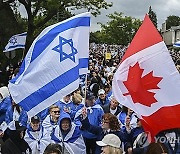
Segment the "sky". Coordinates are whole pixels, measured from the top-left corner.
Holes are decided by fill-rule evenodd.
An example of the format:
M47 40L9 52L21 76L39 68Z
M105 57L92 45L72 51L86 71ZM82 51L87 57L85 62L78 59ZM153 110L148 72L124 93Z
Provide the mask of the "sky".
M162 25L162 23L164 23L168 16L173 15L180 16L180 0L105 0L105 1L110 3L111 1L113 4L114 5L110 8L106 10L105 9L101 9L101 15L96 16L98 17L93 17L92 15L91 22L91 31L93 32L101 29L99 24L96 24L99 22L105 24L107 23L108 19L107 15L111 13L118 12L122 12L124 16L129 16L143 20L146 13L148 13L149 7L150 6L151 6L153 11L156 13L158 22L158 29L160 29ZM23 8L19 9L23 12L23 16L26 16L25 10ZM81 11L76 11L76 13L81 13L86 12L83 10L79 10Z
M113 2L113 7L112 7L107 10L101 10L101 15L100 15L97 17L92 17L91 24L91 31L95 31L100 30L100 25L97 24L97 22L99 22L105 24L107 23L108 19L107 15L111 13L114 13L114 11L121 12L126 16L129 16L137 18L141 20L143 20L146 13L148 13L149 9L149 6L151 6L153 11L156 13L158 22L158 29L160 29L162 25L162 23L164 23L168 16L173 15L180 16L180 0L105 0L108 2Z

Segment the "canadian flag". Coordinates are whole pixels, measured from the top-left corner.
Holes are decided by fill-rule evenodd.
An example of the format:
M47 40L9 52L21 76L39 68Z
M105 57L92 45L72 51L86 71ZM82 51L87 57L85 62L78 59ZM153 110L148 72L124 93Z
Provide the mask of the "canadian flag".
M112 85L113 94L118 101L125 106L135 111L139 115L142 120L145 130L149 131L153 137L158 134L160 131L170 129L176 128L180 128L180 75L175 66L172 60L168 50L159 33L151 21L147 14L142 24L131 43L124 56L117 70L114 75Z

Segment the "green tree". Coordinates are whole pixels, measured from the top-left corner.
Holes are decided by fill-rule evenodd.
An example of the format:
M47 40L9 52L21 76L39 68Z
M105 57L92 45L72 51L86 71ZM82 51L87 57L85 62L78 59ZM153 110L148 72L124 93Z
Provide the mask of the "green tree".
M166 29L169 29L173 26L179 26L180 24L180 17L179 16L171 15L172 16L168 16L166 20Z
M10 63L10 59L8 59L2 51L3 51L8 41L11 36L18 33L19 32L24 32L23 29L26 29L23 26L25 22L20 16L16 10L17 7L15 3L3 3L1 0L0 2L0 37L0 54L1 64L3 68L3 69ZM22 52L18 52L20 51L16 52L16 56L12 61L11 59L11 63L15 63L16 60L16 63L19 58L20 60L22 56Z
M123 13L120 13L114 12L114 14L110 14L107 16L111 19L110 20L106 25L102 24L101 25L102 30L101 31L101 38L102 42L110 44L115 44L128 45L128 44L132 39L139 27L141 23L142 22L138 19L133 18L129 16L123 16Z
M150 5L148 14L151 20L157 29L157 18L156 14L152 9Z
M27 17L26 24L24 27L27 31L26 46L25 48L26 52L27 52L34 39L35 36L41 32L41 31L44 27L54 23L58 21L61 21L73 15L73 10L81 9L84 8L89 11L95 16L99 14L100 14L100 9L102 8L106 9L112 6L112 3L108 3L104 0L53 0L7 0L5 1L1 0L0 3L0 9L4 4L9 5L9 7L13 13L10 17L15 18L15 11L17 15L18 13L19 15L18 9L17 9L19 5L23 5L25 8L27 15ZM17 27L19 27L18 23L19 23L17 20ZM14 5L14 7L11 6Z

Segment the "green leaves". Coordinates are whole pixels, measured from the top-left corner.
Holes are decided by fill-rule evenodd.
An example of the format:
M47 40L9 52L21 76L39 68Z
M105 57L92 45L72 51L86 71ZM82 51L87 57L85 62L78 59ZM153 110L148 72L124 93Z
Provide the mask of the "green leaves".
M101 24L102 31L101 29L102 36L101 34L102 38L100 39L102 39L104 43L113 44L127 45L132 39L135 34L135 33L138 29L141 23L142 22L138 19L133 18L129 16L123 16L123 14L122 12L118 13L119 12L114 12L114 14L110 14L107 16L111 19L110 20L105 26L105 24Z
M166 29L169 29L173 26L179 26L180 24L180 17L179 16L171 15L172 16L168 16L166 20Z

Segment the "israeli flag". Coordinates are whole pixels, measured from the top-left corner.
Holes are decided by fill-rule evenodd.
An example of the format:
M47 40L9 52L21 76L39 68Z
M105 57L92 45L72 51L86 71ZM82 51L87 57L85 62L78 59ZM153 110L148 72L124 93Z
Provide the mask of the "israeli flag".
M8 86L12 97L15 101L17 103L25 109L30 117L38 113L56 102L66 95L69 94L78 88L79 84L79 76L87 72L88 70L89 46L90 15L90 13L86 13L80 14L64 21L50 26L43 30L40 34L34 41L31 46L22 64L18 75L10 81Z
M178 42L175 42L173 46L179 48L180 48L180 41L176 41Z
M23 32L25 33L17 34L13 36L9 39L8 43L3 51L3 52L7 52L17 49L21 48L25 48L25 44L26 40L27 32Z

